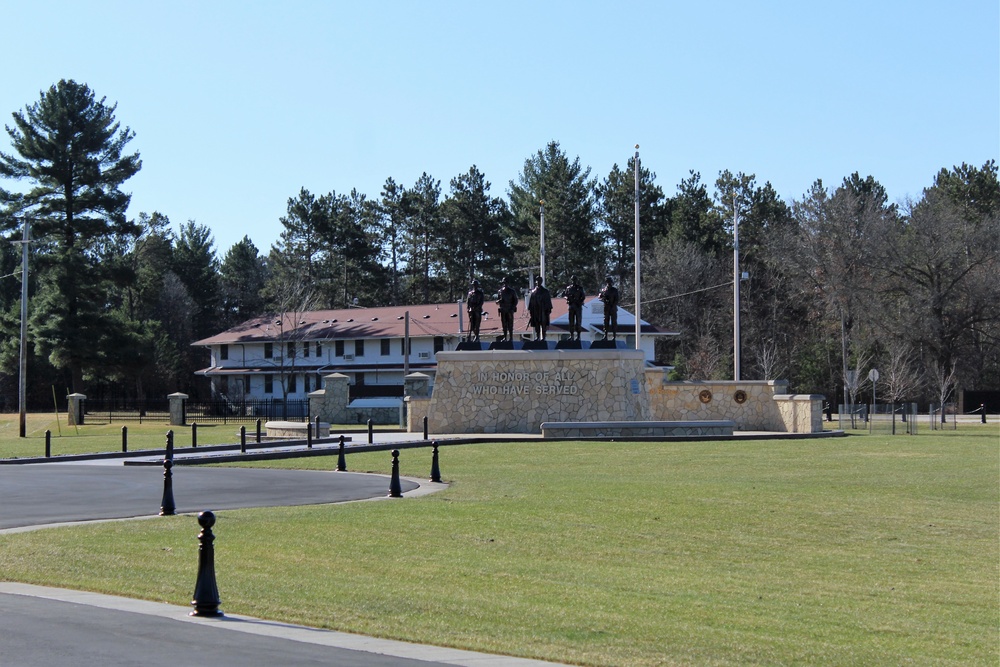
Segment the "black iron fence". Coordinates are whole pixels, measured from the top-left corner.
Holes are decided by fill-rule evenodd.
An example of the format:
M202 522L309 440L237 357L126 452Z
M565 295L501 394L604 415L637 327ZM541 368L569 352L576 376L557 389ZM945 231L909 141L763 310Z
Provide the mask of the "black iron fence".
M272 420L306 421L310 418L308 399L288 400L274 399L242 400L185 401L185 418L187 423L217 423L267 421ZM83 409L86 422L170 422L169 399L87 399L83 401Z
M308 421L310 416L308 399L283 400L279 399L246 399L242 400L219 400L204 402L186 402L186 422L204 423L252 422L258 419L265 421Z
M160 399L87 399L83 401L83 409L85 422L140 422L146 421L159 422L169 422L169 401L165 398Z

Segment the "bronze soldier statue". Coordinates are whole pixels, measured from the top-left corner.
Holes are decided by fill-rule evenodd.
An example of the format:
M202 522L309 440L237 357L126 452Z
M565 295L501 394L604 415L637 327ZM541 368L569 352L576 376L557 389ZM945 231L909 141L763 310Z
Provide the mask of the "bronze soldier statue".
M502 332L501 341L513 342L514 315L517 309L518 299L516 291L509 287L507 277L502 279L500 291L499 289L496 301L501 322Z
M607 277L605 286L600 292L598 298L604 303L604 339L607 340L609 331L613 339L616 339L617 323L617 311L619 300L619 291L613 284L612 277Z
M537 277L535 281L535 286L529 295L528 308L530 317L529 324L534 330L536 340L544 341L546 336L546 332L550 322L550 315L552 308L551 296L549 292L542 283L542 277Z
M471 342L478 342L480 339L480 330L482 318L484 300L484 294L481 288L479 280L472 280L471 287L467 295L467 311L469 316L470 326L469 335L467 340Z
M568 305L568 309L570 340L580 341L581 331L582 311L582 307L586 298L586 294L583 288L578 284L576 276L572 276L569 284L564 291L564 297Z

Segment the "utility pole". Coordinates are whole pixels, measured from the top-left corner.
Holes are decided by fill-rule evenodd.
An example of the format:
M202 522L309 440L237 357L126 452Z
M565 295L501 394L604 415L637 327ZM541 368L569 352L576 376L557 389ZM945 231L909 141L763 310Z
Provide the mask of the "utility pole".
M26 216L23 221L22 250L22 279L21 302L20 345L19 372L19 437L26 438L26 376L27 354L27 312L28 290L28 255L29 233L29 220Z

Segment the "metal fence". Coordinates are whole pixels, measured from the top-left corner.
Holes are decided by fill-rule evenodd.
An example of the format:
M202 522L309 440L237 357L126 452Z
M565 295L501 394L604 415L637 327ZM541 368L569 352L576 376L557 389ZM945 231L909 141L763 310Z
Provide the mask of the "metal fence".
M287 400L273 399L247 400L185 401L186 422L208 423L252 422L258 419L265 421L271 420L306 421L310 419L308 399ZM85 421L96 422L139 422L147 421L170 422L169 402L166 398L141 400L109 399L86 399L83 403Z
M249 422L257 420L308 421L310 416L308 399L283 400L279 399L248 399L239 401L227 400L220 400L205 402L187 402L186 407L186 418L187 422L210 423Z
M916 403L907 403L903 404L878 404L867 407L869 434L890 435L906 434L913 435L918 433L919 422L918 418L917 407Z
M96 421L121 422L169 421L169 401L165 398L140 400L132 399L86 399L83 403L84 419L92 423Z

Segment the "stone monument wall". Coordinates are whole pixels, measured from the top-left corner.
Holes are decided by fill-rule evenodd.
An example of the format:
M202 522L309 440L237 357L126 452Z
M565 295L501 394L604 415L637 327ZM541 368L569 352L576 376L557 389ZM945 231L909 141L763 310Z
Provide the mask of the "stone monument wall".
M635 350L560 350L556 351L527 351L438 352L437 371L427 415L429 431L436 433L539 433L541 422L598 421L630 421L650 419L646 392L644 352Z

